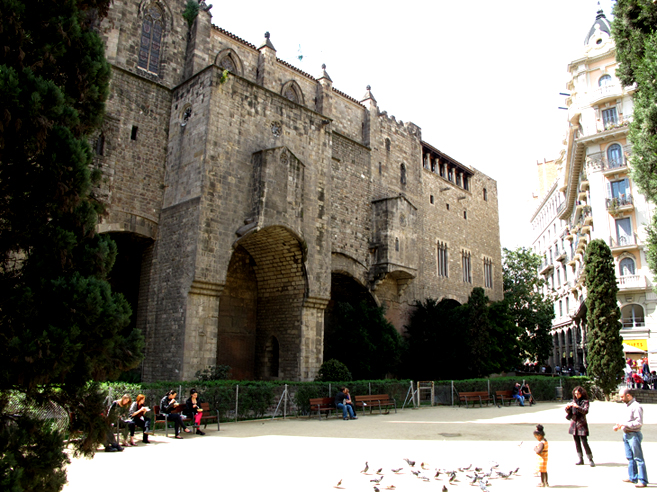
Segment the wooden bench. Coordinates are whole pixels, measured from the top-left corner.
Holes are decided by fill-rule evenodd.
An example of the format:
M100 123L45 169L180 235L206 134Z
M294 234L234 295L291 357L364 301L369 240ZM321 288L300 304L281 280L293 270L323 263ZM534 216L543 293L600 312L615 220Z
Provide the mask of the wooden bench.
M160 413L160 405L154 405L153 408L154 417L152 421L153 427L151 430L151 433L155 434L155 425L159 423L163 423L165 431L165 437L168 437L168 416ZM185 404L179 404L174 408L174 413L181 413L182 418L183 422L187 422L191 420L182 413L185 407Z
M468 408L468 402L473 402L473 407L475 402L479 402L481 407L483 406L483 402L487 403L492 402L494 403L494 399L489 396L488 392L484 391L478 391L474 392L459 392L459 407L463 401Z
M201 424L204 424L204 429L207 428L207 422L215 420L217 424L217 430L220 431L219 411L217 410L215 414L210 413L210 407L209 403L205 402L201 402L202 414L201 420ZM192 426L195 427L195 425Z
M509 406L513 403L514 399L512 395L512 391L510 390L504 390L500 391L496 391L495 395L496 403L503 405L508 402Z
M335 399L330 397L325 397L321 398L309 398L310 405L310 409L311 413L317 411L318 418L321 420L321 412L326 412L327 420L331 412L336 410L335 403Z
M397 414L396 400L387 394L379 394L377 395L358 395L353 397L353 400L356 407L362 407L364 416L366 407L370 406L370 414L372 413L373 407L378 406L381 414L383 407L389 408L392 405L394 408Z

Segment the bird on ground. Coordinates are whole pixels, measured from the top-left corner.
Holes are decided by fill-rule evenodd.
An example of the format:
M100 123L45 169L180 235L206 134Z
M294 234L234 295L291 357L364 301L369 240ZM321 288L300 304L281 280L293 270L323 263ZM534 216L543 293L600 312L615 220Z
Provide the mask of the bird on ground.
M450 483L457 482L458 482L458 479L456 477L456 473L454 472L452 472L450 476L449 481Z
M374 488L373 486L374 492L380 492L380 489L378 487L374 486Z
M489 492L489 490L486 485L486 484L483 480L479 482L480 489L484 492Z
M421 468L424 470L428 470L429 468L423 461L421 464Z
M399 467L401 468L391 469L392 472L397 474L398 473L402 470L403 470L403 467Z
M365 467L360 473L365 473L369 470L369 466L367 461L366 460Z
M439 479L438 478L441 473L440 470L436 470L436 473L434 477L435 479Z
M381 482L384 477L382 476L381 476L377 479L371 479L370 482L379 483Z
M395 490L396 488L396 486L394 485L388 485L386 488L386 490Z
M443 484L442 492L447 492L448 490L446 486L444 485Z
M342 483L342 479L340 479L340 480L335 487L340 487Z
M404 459L410 467L414 467L415 465L415 461L412 461L406 458Z
M507 479L511 476L512 472L506 473L506 474L502 472L498 471L496 471L496 472L498 476L504 478L502 479Z
M515 469L512 473L513 474L517 474L519 470L519 467Z
M420 472L419 470L415 471L417 470L411 470L411 473L416 476L419 476Z
M419 476L417 477L423 480L423 481L427 482L431 481L429 480L431 479L425 476Z
M383 474L382 472L383 468L379 468L376 473L376 474L380 475L384 475Z
M482 470L483 469L479 467L475 467L475 471L477 472L481 472Z
M467 467L459 468L459 471L468 471L472 466L472 464L468 465Z

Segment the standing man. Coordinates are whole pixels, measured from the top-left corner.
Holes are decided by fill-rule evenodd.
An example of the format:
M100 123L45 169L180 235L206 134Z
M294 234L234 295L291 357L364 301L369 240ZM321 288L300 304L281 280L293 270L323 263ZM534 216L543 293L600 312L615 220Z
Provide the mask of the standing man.
M619 397L627 406L625 421L616 424L612 430L617 431L620 429L624 432L623 439L628 466L628 472L629 478L622 481L636 484L637 489L647 487L648 481L647 472L642 450L641 445L643 437L641 430L643 422L643 408L631 394L629 388L622 388L619 392Z

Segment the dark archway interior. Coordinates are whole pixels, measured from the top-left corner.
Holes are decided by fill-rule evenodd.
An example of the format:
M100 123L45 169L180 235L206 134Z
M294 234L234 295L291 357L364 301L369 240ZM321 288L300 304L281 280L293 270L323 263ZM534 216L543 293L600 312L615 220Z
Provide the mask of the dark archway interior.
M376 302L367 288L361 284L348 274L340 273L332 273L331 278L331 298L325 310L324 343L324 347L326 350L327 344L330 340L333 333L333 315L336 302L347 302L355 306L363 301L372 306L376 306Z
M150 239L133 233L109 233L117 246L117 257L114 265L108 277L113 292L122 293L132 308L129 329L135 328L137 324L140 301L140 289L142 277L142 266L144 255L154 242ZM146 295L145 288L142 295Z
M234 251L228 269L225 287L220 297L217 346L217 364L226 364L232 367L232 377L236 379L263 379L297 377L300 348L302 304L307 292L307 282L301 243L289 230L279 226L273 226L258 231L244 237Z

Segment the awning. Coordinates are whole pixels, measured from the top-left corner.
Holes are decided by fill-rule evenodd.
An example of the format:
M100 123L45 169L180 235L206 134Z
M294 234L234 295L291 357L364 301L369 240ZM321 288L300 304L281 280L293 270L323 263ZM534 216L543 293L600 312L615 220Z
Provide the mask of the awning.
M626 353L646 353L646 351L641 349L625 343L623 343L623 352Z

